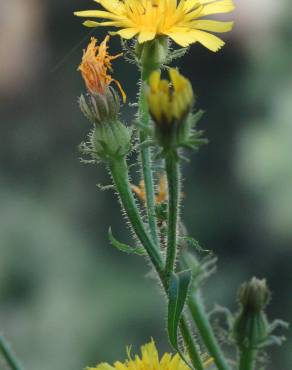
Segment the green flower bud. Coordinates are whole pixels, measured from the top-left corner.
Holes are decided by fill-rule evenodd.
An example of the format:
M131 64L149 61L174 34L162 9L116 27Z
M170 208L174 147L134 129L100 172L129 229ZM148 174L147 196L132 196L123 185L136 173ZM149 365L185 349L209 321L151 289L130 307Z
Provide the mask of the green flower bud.
M116 92L109 87L106 90L104 94L95 93L93 94L89 94L86 99L82 94L79 100L79 103L81 110L87 119L92 123L94 127L89 137L89 141L87 144L83 144L82 148L84 153L91 154L94 160L113 160L127 155L131 148L131 130L119 121L118 116L120 105L119 98Z
M79 99L79 105L81 110L87 119L92 123L96 125L103 123L110 122L116 120L120 109L120 101L118 96L116 92L110 87L106 89L104 94L97 93L89 94L86 99L83 94Z
M267 286L266 279L261 280L257 279L258 278L253 277L250 282L247 282L242 285L239 291L239 301L246 311L259 312L265 308L268 303L270 299L270 292Z
M131 148L131 131L123 124L118 120L115 121L101 124L95 127L93 131L91 136L91 140L92 146L96 155L100 158L104 160L111 160L118 159L127 155Z
M239 296L240 310L234 321L234 337L240 350L256 348L267 339L269 332L269 324L264 310L270 298L270 293L265 280L260 280L254 277L250 281L243 284L239 291Z

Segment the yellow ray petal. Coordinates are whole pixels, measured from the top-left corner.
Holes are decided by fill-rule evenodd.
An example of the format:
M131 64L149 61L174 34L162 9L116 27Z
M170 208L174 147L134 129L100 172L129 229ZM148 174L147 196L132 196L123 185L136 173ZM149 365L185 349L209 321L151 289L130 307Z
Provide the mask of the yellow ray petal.
M98 3L103 6L106 10L115 14L120 15L124 12L124 3L118 0L93 0L97 3Z
M181 2L184 10L188 12L189 11L190 11L199 5L202 5L202 2L198 0L186 0L183 2Z
M125 28L115 32L110 33L114 35L116 34L120 35L122 38L129 39L133 38L138 32L139 31L135 28Z
M191 27L195 28L196 29L209 31L221 33L230 31L232 29L234 22L224 22L211 20L207 20L203 19L204 20L196 20L190 23Z
M184 84L185 81L176 68L169 68L169 70L168 70L171 81L173 85L174 89L178 91Z
M120 16L109 12L96 10L89 10L87 11L80 11L74 12L74 15L80 17L87 17L91 18L92 17L97 18L112 19L121 20L121 18Z
M223 40L222 40L216 36L204 31L196 30L194 30L190 32L195 40L199 42L207 48L212 51L216 52L225 44Z
M87 27L96 27L100 26L100 23L94 21L90 21L88 20L84 22L83 21L83 25Z
M160 70L156 70L158 71L154 71L150 76L149 81L149 86L150 86L152 91L155 92L158 90L159 85L161 78L161 74Z
M122 27L125 25L121 22L116 21L98 22L88 20L84 22L83 21L83 25L87 27L94 27L107 26Z
M145 43L143 42L149 41L154 39L156 35L156 32L154 31L146 30L142 30L139 34L138 38L138 42L141 43Z
M234 4L232 0L220 0L222 1L218 1L205 5L202 11L201 17L202 16L223 13L228 13L233 11L235 7L234 8Z
M166 34L167 35L180 46L185 47L189 46L190 44L195 42L195 41L189 30L185 27L174 27L164 34Z

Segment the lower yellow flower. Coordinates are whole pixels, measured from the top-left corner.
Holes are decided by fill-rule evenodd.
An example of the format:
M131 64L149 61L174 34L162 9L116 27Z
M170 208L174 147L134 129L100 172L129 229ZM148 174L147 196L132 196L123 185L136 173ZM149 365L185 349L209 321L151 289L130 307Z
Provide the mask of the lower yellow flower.
M128 359L123 363L118 361L113 364L113 366L107 363L102 363L94 367L88 367L87 370L189 370L189 368L181 358L178 354L173 356L169 353L164 354L160 360L159 355L157 349L153 340L151 342L141 347L141 358L137 354L133 359L128 352ZM210 358L204 362L204 368L206 369L213 364L213 360Z

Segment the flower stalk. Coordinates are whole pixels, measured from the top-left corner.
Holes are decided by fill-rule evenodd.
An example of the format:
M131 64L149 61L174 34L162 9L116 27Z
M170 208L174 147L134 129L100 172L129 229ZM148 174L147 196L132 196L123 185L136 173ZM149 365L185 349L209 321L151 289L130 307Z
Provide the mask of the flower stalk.
M239 370L254 370L257 356L257 351L256 349L246 348L241 352L240 359Z
M179 210L180 178L179 170L179 166L176 153L169 152L165 159L165 165L167 177L168 185L168 219L167 226L168 224L167 250L165 270L166 278L168 282L170 277L174 270L177 251L177 232Z
M145 147L141 147L140 152L141 164L143 177L145 186L146 204L148 221L151 234L154 243L155 243L157 250L159 245L158 236L157 225L155 211L155 195L153 178L153 174L151 166L151 152L150 148ZM140 122L143 126L147 128L150 120L145 92L145 88L144 83L149 77L149 73L142 69L142 77L140 93L139 100L139 114ZM139 139L141 144L147 140L147 134L144 130L140 130L139 135Z
M158 274L162 276L163 270L163 265L160 253L158 251L156 246L151 239L146 230L135 201L129 180L128 168L126 162L127 161L123 158L119 160L111 161L109 165L110 172L117 190L119 194L121 203L125 211L133 229L135 233L139 240L146 250L149 257Z
M140 130L139 135L140 144L144 143L148 138L147 130L150 124L150 117L148 105L145 88L145 85L148 81L152 72L160 68L166 59L168 54L168 42L167 38L163 37L147 42L141 45L137 42L135 53L140 66L141 74L139 100L139 111L138 113L140 121L139 123L146 129ZM146 203L148 222L152 238L158 249L159 247L159 242L156 217L155 204L155 196L153 176L151 153L151 148L141 146L140 152L142 172L145 185Z
M199 292L195 292L194 294L189 297L188 305L193 319L203 340L206 347L213 358L218 370L231 370L222 351L215 336L204 308L202 300ZM247 368L243 370L248 370Z
M0 337L0 354L1 352L3 356L9 366L10 366L11 370L23 370L23 369L15 355L10 348L4 337L1 334Z

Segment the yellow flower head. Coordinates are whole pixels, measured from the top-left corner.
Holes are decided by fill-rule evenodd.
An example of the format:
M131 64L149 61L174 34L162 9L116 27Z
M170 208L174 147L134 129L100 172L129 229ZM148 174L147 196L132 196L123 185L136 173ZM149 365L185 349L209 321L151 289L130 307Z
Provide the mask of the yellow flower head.
M119 89L125 103L126 96L119 82L113 79L111 75L108 74L108 70L112 71L112 60L113 60L121 56L122 54L111 56L108 53L108 45L107 45L110 36L106 36L103 42L97 47L97 41L95 38L91 38L91 40L85 51L84 49L82 61L78 69L81 73L86 85L88 91L92 94L100 94L104 95L109 85L113 82L115 82Z
M155 203L158 204L165 202L167 199L167 185L166 176L164 175L160 175L159 178L158 190L155 197ZM145 202L146 201L145 184L143 180L141 180L139 186L134 185L130 186L132 187L132 191L136 194L139 199Z
M160 360L157 349L153 340L151 342L141 347L141 358L137 354L133 359L128 352L129 358L124 363L120 362L115 362L113 366L107 363L102 363L93 368L91 367L87 368L87 370L189 370L189 368L183 361L178 354L173 356L166 352ZM214 361L210 358L205 361L204 366L207 369Z
M234 10L233 0L93 0L102 6L104 10L92 10L75 12L75 15L82 17L103 19L99 22L88 20L83 24L88 27L107 26L112 26L120 29L115 33L126 39L130 39L136 36L140 44L152 40L159 36L168 36L183 48L195 42L199 42L207 48L213 51L217 51L225 44L222 40L209 32L221 33L230 31L234 22L224 22L204 19L207 16L222 13L228 13Z
M159 70L152 73L149 79L149 89L147 94L149 109L154 121L160 126L172 125L174 123L179 123L187 114L190 110L193 102L194 97L192 87L189 80L182 76L177 69L170 68L168 71L170 76L171 86L168 80L161 79L161 74Z

